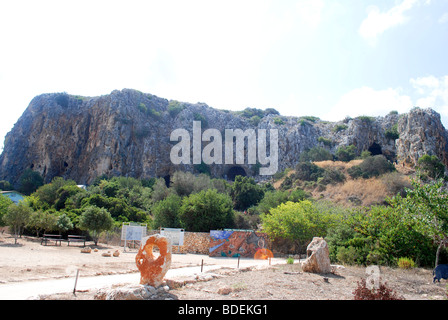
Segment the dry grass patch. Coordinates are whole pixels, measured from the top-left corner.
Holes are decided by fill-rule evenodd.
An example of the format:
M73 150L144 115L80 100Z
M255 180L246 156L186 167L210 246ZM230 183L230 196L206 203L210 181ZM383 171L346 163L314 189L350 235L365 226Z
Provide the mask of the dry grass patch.
M328 185L325 191L319 193L320 195L327 199L339 204L353 206L369 206L377 204L382 204L389 193L385 185L380 178L371 178L369 179L364 179L348 180L344 183L336 185Z

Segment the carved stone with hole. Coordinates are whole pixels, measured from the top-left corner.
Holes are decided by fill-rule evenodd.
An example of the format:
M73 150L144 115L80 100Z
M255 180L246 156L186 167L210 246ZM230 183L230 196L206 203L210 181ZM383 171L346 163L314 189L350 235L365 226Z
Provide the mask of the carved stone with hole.
M136 264L141 274L140 284L156 287L160 286L166 273L170 267L171 263L171 246L167 238L157 234L149 237L147 239L143 239L142 244L136 256ZM159 257L155 257L153 250L154 247L158 247L160 253Z

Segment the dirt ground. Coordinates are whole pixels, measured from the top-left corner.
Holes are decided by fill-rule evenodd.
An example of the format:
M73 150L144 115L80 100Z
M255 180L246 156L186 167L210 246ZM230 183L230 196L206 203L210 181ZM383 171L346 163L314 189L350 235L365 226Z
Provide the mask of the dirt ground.
M324 300L351 300L358 281L367 277L366 268L347 266L338 268L334 274L322 275L302 272L298 260L293 264L267 265L262 268L245 268L225 267L206 274L200 279L178 279L183 285L175 289L173 285L169 290L169 298L179 300ZM80 246L76 244L68 246L64 241L60 247L53 244L47 246L41 245L40 240L32 237L25 237L18 240L18 244L14 244L14 240L8 233L0 234L0 285L13 282L72 277L78 268L83 276L104 275L138 272L135 263L135 252L123 252L123 247L99 245L97 251L90 254L80 253ZM410 270L403 270L395 268L380 267L381 280L406 300L447 300L447 281L442 279L440 283L432 284L432 270L417 268ZM42 299L91 300L97 292L93 291L59 294L42 297ZM195 255L186 256L181 259L173 259L172 269L199 265ZM120 257L103 257L101 253L109 251L113 253L116 249L120 251Z

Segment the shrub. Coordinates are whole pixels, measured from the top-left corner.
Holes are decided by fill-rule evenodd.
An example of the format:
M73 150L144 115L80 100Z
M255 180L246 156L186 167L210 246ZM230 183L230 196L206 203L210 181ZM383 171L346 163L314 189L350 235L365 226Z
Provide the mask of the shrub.
M88 206L84 211L79 220L78 227L83 230L87 230L92 238L96 246L98 242L99 236L102 231L110 230L113 226L114 221L110 214L107 210L103 208L99 208L95 206Z
M318 178L323 176L325 169L321 168L313 163L307 162L299 162L296 167L296 171L293 175L294 180L295 179L299 179L303 181L317 181Z
M11 228L14 232L15 243L17 243L18 236L21 235L22 228L27 224L30 218L33 211L28 205L21 201L17 204L12 204L8 207L7 212L3 217L4 223Z
M327 150L321 147L316 146L302 153L301 154L299 160L301 162L317 162L329 160L333 160L333 155Z
M333 228L336 216L327 211L321 210L309 200L305 200L298 203L288 202L282 204L277 207L270 210L268 214L262 214L261 217L263 229L268 235L274 239L286 239L296 241L299 243L304 243L311 240L314 237L324 237L328 229Z
M148 109L144 103L140 103L138 106L138 109L143 113L147 113L148 111Z
M365 150L361 152L361 158L364 159L365 159L371 156L372 155L370 151L366 150Z
M201 127L206 127L208 126L208 122L207 120L202 114L195 112L193 115L194 122L195 121L200 121L201 123Z
M408 178L398 172L394 171L394 172L387 173L382 176L381 179L382 182L386 187L387 192L392 195L396 195L398 194L405 197L406 195L406 189L410 189L412 186Z
M318 139L318 142L320 142L324 144L326 146L332 146L334 142L333 141L333 140L326 138L322 136L321 135Z
M313 116L304 116L299 119L301 119L314 123L318 121L319 119L320 121L320 118Z
M32 193L39 187L43 185L43 179L41 175L37 172L34 171L30 169L26 169L23 173L19 179L19 191L26 195L30 195Z
M399 268L404 269L410 269L415 267L415 263L412 258L402 257L400 259L399 257L397 264Z
M378 176L390 172L395 171L394 165L387 160L383 155L378 155L372 156L366 158L360 165L351 167L347 171L352 178L357 178L361 177L365 179Z
M288 265L289 264L293 264L294 262L294 258L290 257L288 257L286 261Z
M344 173L337 169L331 168L326 168L323 173L321 178L322 178L319 182L323 185L331 184L335 184L344 182L346 178L345 177Z
M257 126L261 120L261 118L257 115L254 116L249 119L249 121L253 126Z
M66 92L58 94L55 98L56 103L65 108L67 108L69 104L69 96Z
M394 140L398 139L399 137L398 129L398 125L396 123L395 125L385 131L385 136L387 139Z
M277 117L275 118L274 119L274 123L278 125L283 125L284 123L284 122L281 118Z
M373 122L374 120L375 122L375 118L374 117L366 116L359 116L355 119L358 119L365 123L369 124Z
M338 132L345 130L349 127L348 126L344 124L339 124L337 125L333 128L333 132L337 133Z
M171 194L166 198L156 203L152 208L152 212L154 216L154 221L153 228L157 229L160 227L180 228L179 214L182 202L181 197L175 194Z
M170 101L167 108L169 113L171 117L175 118L184 108L184 105L179 102L175 100L171 100L173 101Z
M438 157L434 155L430 156L431 155L423 155L418 161L418 169L421 171L420 174L421 175L429 177L433 179L438 179L444 177L445 168L444 164L440 161Z
M400 296L390 288L387 285L387 283L380 283L379 287L378 289L372 288L368 288L365 279L363 279L358 283L357 287L353 293L354 295L354 300L404 300L404 298Z
M183 199L179 215L179 218L183 227L189 231L198 232L206 232L213 230L227 228L231 228L233 224L234 215L232 203L232 199L227 195L218 193L217 189L209 189L191 195Z
M253 178L240 176L236 176L235 180L231 187L231 196L235 205L235 209L240 210L245 210L250 207L259 203L264 196L264 188L257 184Z
M336 153L336 157L341 161L348 162L356 158L356 149L354 145L350 145L348 146L342 146L337 149Z

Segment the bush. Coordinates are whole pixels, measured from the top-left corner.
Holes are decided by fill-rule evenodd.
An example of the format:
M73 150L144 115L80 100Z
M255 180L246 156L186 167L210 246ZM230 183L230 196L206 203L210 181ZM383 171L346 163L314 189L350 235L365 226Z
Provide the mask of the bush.
M367 287L366 281L367 280L363 279L358 283L357 287L353 293L354 295L354 300L404 300L404 298L400 296L387 286L387 283L380 283L379 287L378 289L372 288L371 289Z
M319 167L313 163L307 162L300 162L296 167L296 171L293 175L293 179L298 179L304 181L317 181L318 178L323 176L323 175L325 171L324 169Z
M338 132L346 130L348 127L347 125L343 124L339 124L337 125L333 128L333 132L337 133Z
M175 100L171 100L173 101L170 101L167 108L169 113L171 117L175 118L184 108L184 105L179 102Z
M410 269L415 267L415 262L410 258L405 257L401 257L400 259L399 257L397 264L399 268L404 269Z
M385 136L387 139L394 140L398 139L399 137L398 129L398 125L396 123L395 125L385 131Z
M356 158L356 149L354 145L350 145L348 146L342 146L337 149L336 153L336 157L341 161L348 162Z
M233 222L234 216L232 203L232 199L227 195L218 193L216 189L209 189L191 195L183 199L179 215L179 218L183 227L188 230L194 232L207 232L211 230L229 228L233 227Z
M268 214L262 214L261 217L263 229L268 235L274 239L286 239L295 241L299 243L304 243L312 240L313 237L322 237L326 236L328 228L333 228L336 216L325 210L321 210L309 200L305 200L297 203L287 202L282 204L277 207L270 210Z
M396 170L393 164L388 161L383 155L377 155L375 156L371 156L366 158L360 165L351 167L347 171L349 175L353 178L358 178L360 177L366 179L373 177L379 176L389 172L392 172Z
M293 264L294 262L294 258L290 257L288 257L286 261L288 265L289 264Z
M386 186L386 189L389 194L394 195L394 196L398 194L404 197L406 196L406 190L411 188L412 186L408 178L398 172L394 171L389 173L384 174L381 178L382 183Z
M110 230L113 226L114 221L111 216L111 215L107 210L103 208L99 208L95 206L88 206L84 211L79 220L78 227L83 230L87 230L92 238L96 246L98 242L99 236L102 231Z
M26 195L30 195L32 193L38 188L43 185L43 179L41 175L37 172L30 170L32 169L28 169L23 172L23 173L19 179L19 191Z
M140 103L138 106L138 109L143 113L147 113L148 111L148 109L144 103Z
M58 94L55 98L56 103L65 108L67 108L69 104L69 96L66 92Z
M322 136L321 135L318 139L318 142L320 142L324 144L326 146L331 147L333 144L334 143L333 140L326 138Z
M264 196L264 190L262 186L257 185L254 179L249 177L240 176L236 176L235 180L231 187L231 196L233 200L234 205L236 210L245 210L250 207L258 204Z
M284 123L284 122L281 118L277 117L275 118L274 119L274 123L277 125L283 125Z
M314 147L300 154L299 162L316 162L329 160L333 160L333 155L327 150L321 147Z
M417 168L421 171L420 174L421 176L426 177L426 176L433 179L438 179L444 177L445 169L445 168L444 164L440 161L438 157L434 155L430 156L428 155L424 155L418 160L418 164Z
M158 229L159 227L180 228L179 214L182 203L181 197L175 194L171 194L166 198L156 203L152 208L152 213L154 218L153 229Z

